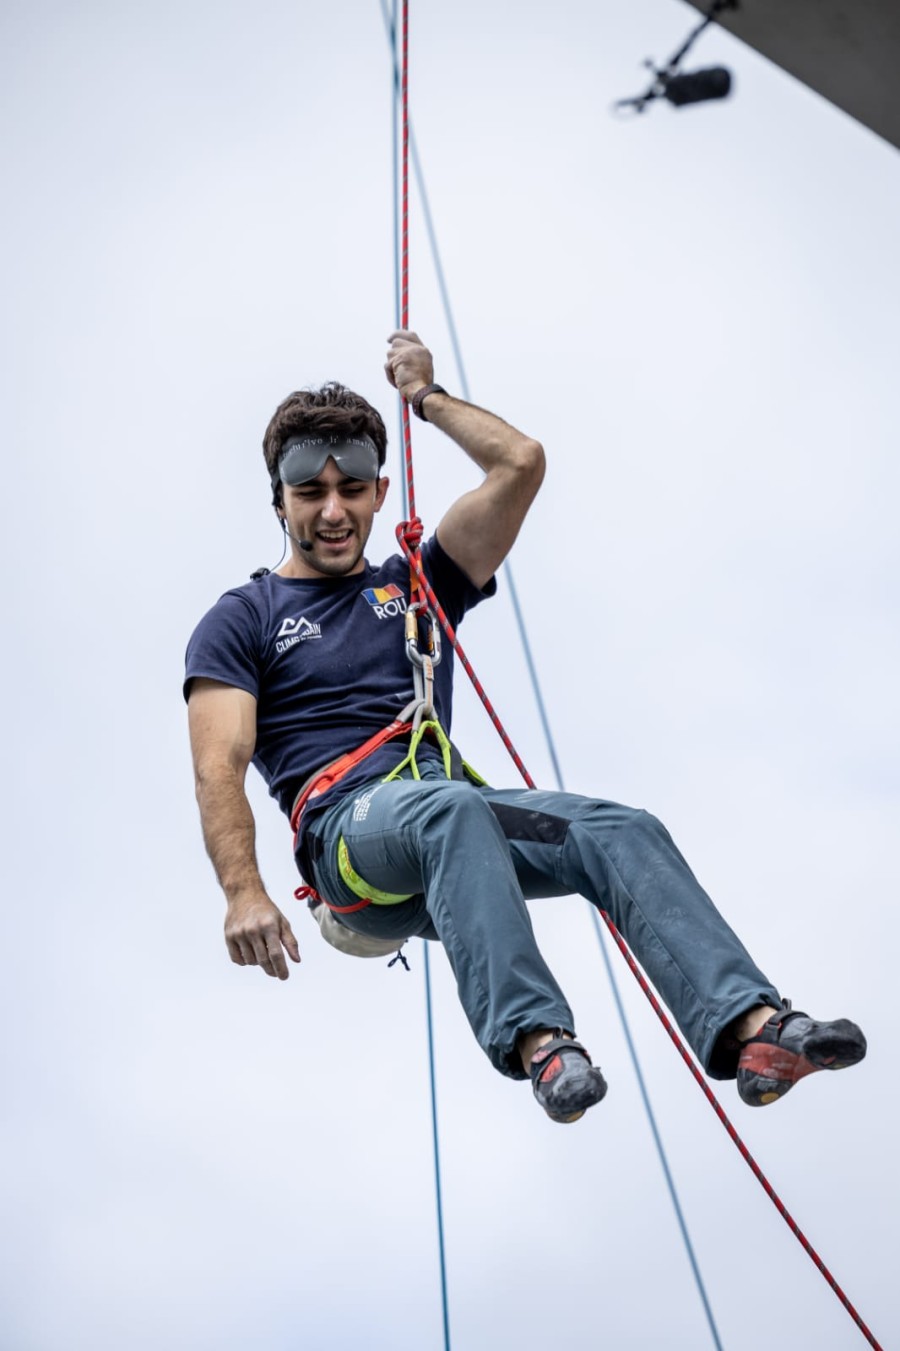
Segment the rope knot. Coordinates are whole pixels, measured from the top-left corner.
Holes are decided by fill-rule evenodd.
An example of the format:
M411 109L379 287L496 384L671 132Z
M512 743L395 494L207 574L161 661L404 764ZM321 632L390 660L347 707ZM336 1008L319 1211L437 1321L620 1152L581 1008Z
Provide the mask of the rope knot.
M310 886L303 885L296 888L293 894L296 900L301 901L306 900L311 907L321 903L321 898L314 888Z
M400 523L397 530L398 536L407 547L413 552L417 551L421 543L424 531L423 523L417 515L410 520Z

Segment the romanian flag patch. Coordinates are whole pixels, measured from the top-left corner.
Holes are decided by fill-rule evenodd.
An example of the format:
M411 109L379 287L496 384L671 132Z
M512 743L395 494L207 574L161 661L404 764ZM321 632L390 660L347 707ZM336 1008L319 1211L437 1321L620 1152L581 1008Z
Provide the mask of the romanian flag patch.
M392 600L403 599L403 592L400 587L395 584L391 584L385 587L364 589L362 594L369 604L373 606L381 606Z

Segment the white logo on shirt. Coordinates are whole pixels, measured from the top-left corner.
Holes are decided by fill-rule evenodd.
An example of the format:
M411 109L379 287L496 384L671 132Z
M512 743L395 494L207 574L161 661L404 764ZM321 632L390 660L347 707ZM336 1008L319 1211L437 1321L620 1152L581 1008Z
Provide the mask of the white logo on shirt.
M284 652L301 642L311 639L319 639L322 635L321 626L308 620L302 616L295 620L288 618L284 619L277 636L276 650L279 654Z

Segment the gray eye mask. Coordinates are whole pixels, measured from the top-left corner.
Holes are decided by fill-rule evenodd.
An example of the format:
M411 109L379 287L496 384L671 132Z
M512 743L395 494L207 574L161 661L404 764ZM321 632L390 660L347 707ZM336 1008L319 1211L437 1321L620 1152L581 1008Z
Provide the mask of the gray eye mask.
M316 478L321 472L328 458L332 458L341 472L348 478L372 481L377 479L379 470L377 450L368 436L341 438L327 435L319 436L292 436L285 442L279 464L279 476L282 483L297 486Z

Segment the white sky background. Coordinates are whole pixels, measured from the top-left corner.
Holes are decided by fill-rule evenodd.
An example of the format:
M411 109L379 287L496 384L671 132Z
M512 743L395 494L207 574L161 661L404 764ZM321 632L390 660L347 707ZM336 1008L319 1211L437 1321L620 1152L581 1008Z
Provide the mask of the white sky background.
M200 841L180 692L182 651L193 624L220 593L279 555L259 441L274 404L293 387L339 377L397 417L380 365L392 318L389 59L378 2L7 5L2 22L4 379L7 579L6 972L0 1345L12 1351L428 1350L441 1347L421 949L409 974L335 954L296 904L287 826L255 782L261 864L273 895L292 915L305 960L286 985L229 964L221 937L223 906ZM816 1076L771 1111L751 1113L724 1084L721 1099L790 1209L884 1344L897 1336L896 1012L898 732L896 369L898 153L720 32L704 37L696 62L732 65L737 95L728 103L615 121L610 102L642 89L644 56L667 57L697 18L672 2L416 1L412 21L412 109L473 396L545 442L550 472L512 560L569 788L645 805L665 820L706 886L783 992L818 1017L854 1016L870 1035L870 1060L847 1077ZM539 939L612 1086L606 1102L570 1131L547 1122L524 1086L497 1077L470 1038L441 952L433 951L451 1329L455 1351L711 1346L583 903L534 904ZM737 1155L616 954L616 968L724 1346L835 1349L864 1342ZM552 782L506 594L468 621L462 636L535 777ZM418 504L427 525L477 474L438 433L415 426ZM460 388L414 199L411 314L450 390ZM455 739L496 783L515 775L474 699L459 686ZM368 552L383 557L400 513L399 482Z

